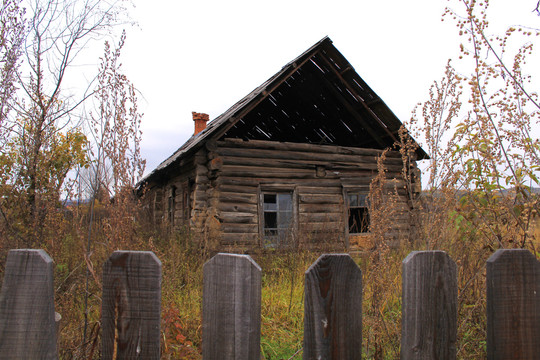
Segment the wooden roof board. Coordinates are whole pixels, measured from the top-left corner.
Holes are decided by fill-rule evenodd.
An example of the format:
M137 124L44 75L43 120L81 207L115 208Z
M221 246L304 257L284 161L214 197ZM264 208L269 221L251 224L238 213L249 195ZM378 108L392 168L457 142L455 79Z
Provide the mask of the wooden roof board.
M341 102L348 97L348 104L342 103L339 111L351 113L356 112L347 119L338 118L333 120L342 131L347 131L354 138L355 134L368 133L372 136L371 142L365 140L363 144L350 145L379 148L384 145L392 146L395 139L399 138L398 132L402 124L388 107L362 79L342 54L334 47L330 38L325 37L298 57L290 62L270 78L208 124L205 130L192 137L170 156L145 177L141 180L140 184L148 181L185 156L203 146L205 142L211 138L220 138L230 129L236 125L243 126L250 117L250 113L255 110L254 114L261 113L261 109L265 107L264 101L270 102L275 101L274 90L284 91L285 87L293 88L301 73L310 68L310 76L314 75L313 71L319 71L322 79L334 85L333 91L342 94ZM307 130L309 122L298 123L308 134L298 134L308 141L312 141L313 132L319 132L319 137L327 137L336 135L327 135L325 131L330 125L317 122L318 129ZM422 148L418 148L417 154L419 159L429 158ZM248 131L254 131L262 135L265 131L261 126L256 125ZM272 119L265 121L265 126L271 124ZM337 99L333 99L334 106L340 103ZM355 119L353 123L349 123L351 118ZM275 119L276 125L280 122Z

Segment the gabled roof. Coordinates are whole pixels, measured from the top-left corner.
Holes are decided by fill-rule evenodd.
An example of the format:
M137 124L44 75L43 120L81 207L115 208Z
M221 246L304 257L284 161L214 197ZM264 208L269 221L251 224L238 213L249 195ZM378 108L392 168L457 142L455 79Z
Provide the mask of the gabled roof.
M201 147L208 139L241 138L245 140L264 140L321 144L380 149L392 147L399 138L398 132L402 123L378 96L362 79L341 53L334 47L330 38L326 37L286 65L273 76L208 124L205 130L192 137L141 181L145 182L158 175L171 165ZM427 154L419 147L417 151L418 159L428 158Z

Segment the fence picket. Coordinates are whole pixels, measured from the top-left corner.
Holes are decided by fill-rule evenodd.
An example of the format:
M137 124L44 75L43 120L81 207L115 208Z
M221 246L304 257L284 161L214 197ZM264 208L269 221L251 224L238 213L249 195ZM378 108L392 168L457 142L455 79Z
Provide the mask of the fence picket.
M21 250L10 250L7 257L2 288L0 295L0 358L5 359L57 359L56 331L54 305L53 272L53 262L44 250L35 250L23 249Z
M360 269L348 254L325 254L312 264L305 274L304 346L303 359L362 359L362 274Z
M521 249L507 249L505 250L498 250L487 260L487 351L488 359L538 359L540 352L540 266L534 255L527 250Z
M455 262L443 251L413 251L402 262L403 269L402 276L402 323L401 360L420 359L456 359L457 323L457 270Z
M260 359L261 298L261 268L247 255L226 254L220 253L215 256L204 265L203 304L203 336L202 343L204 359Z
M161 262L153 252L141 251L115 251L104 264L103 271L102 326L102 359L130 359L160 359L161 286Z
M161 261L151 252L115 251L103 266L102 329L102 359L160 359ZM203 306L203 359L259 359L261 339L261 269L248 255L218 254L204 265ZM305 275L304 347L303 359L360 359L362 355L362 272L348 254L325 254L310 266ZM456 359L457 290L456 265L443 251L411 252L403 262L403 285L401 359ZM7 258L0 298L0 359L57 359L52 259L42 250L11 250ZM487 359L536 359L540 352L540 265L533 254L525 249L497 250L487 262Z

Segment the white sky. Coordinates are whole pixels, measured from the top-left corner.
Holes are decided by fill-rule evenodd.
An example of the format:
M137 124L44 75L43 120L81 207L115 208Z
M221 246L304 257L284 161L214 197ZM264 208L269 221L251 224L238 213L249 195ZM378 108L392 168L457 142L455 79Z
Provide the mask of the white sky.
M211 119L215 118L327 34L360 75L402 121L407 121L415 104L426 99L430 84L441 78L448 58L457 55L459 39L455 25L450 19L440 21L446 5L456 6L456 2L441 0L332 1L276 0L269 1L215 0L182 1L174 0L134 0L136 8L132 12L132 17L140 27L128 29L127 42L122 55L124 71L142 94L139 106L144 113L142 154L147 160L146 172L150 171L185 142L193 132L192 111L209 113ZM537 0L492 0L492 14L500 26L523 24L540 27L540 18L532 12Z

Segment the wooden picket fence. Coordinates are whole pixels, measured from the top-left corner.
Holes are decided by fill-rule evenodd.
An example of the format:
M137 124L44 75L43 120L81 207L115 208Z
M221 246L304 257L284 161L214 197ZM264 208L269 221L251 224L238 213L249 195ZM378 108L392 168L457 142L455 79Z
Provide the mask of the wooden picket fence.
M160 359L160 344L161 262L152 252L115 251L104 265L102 311L102 359L131 359ZM261 299L261 269L249 255L218 254L204 265L203 314L203 335L202 350L204 359L260 359ZM305 305L303 359L362 359L362 272L348 254L327 254L322 256L305 272ZM457 307L457 265L442 251L414 251L403 262L403 283L401 359L456 359ZM43 250L11 250L8 255L0 298L0 359L57 359L52 260ZM538 359L540 355L540 282L539 263L528 250L499 250L487 261L487 359Z

